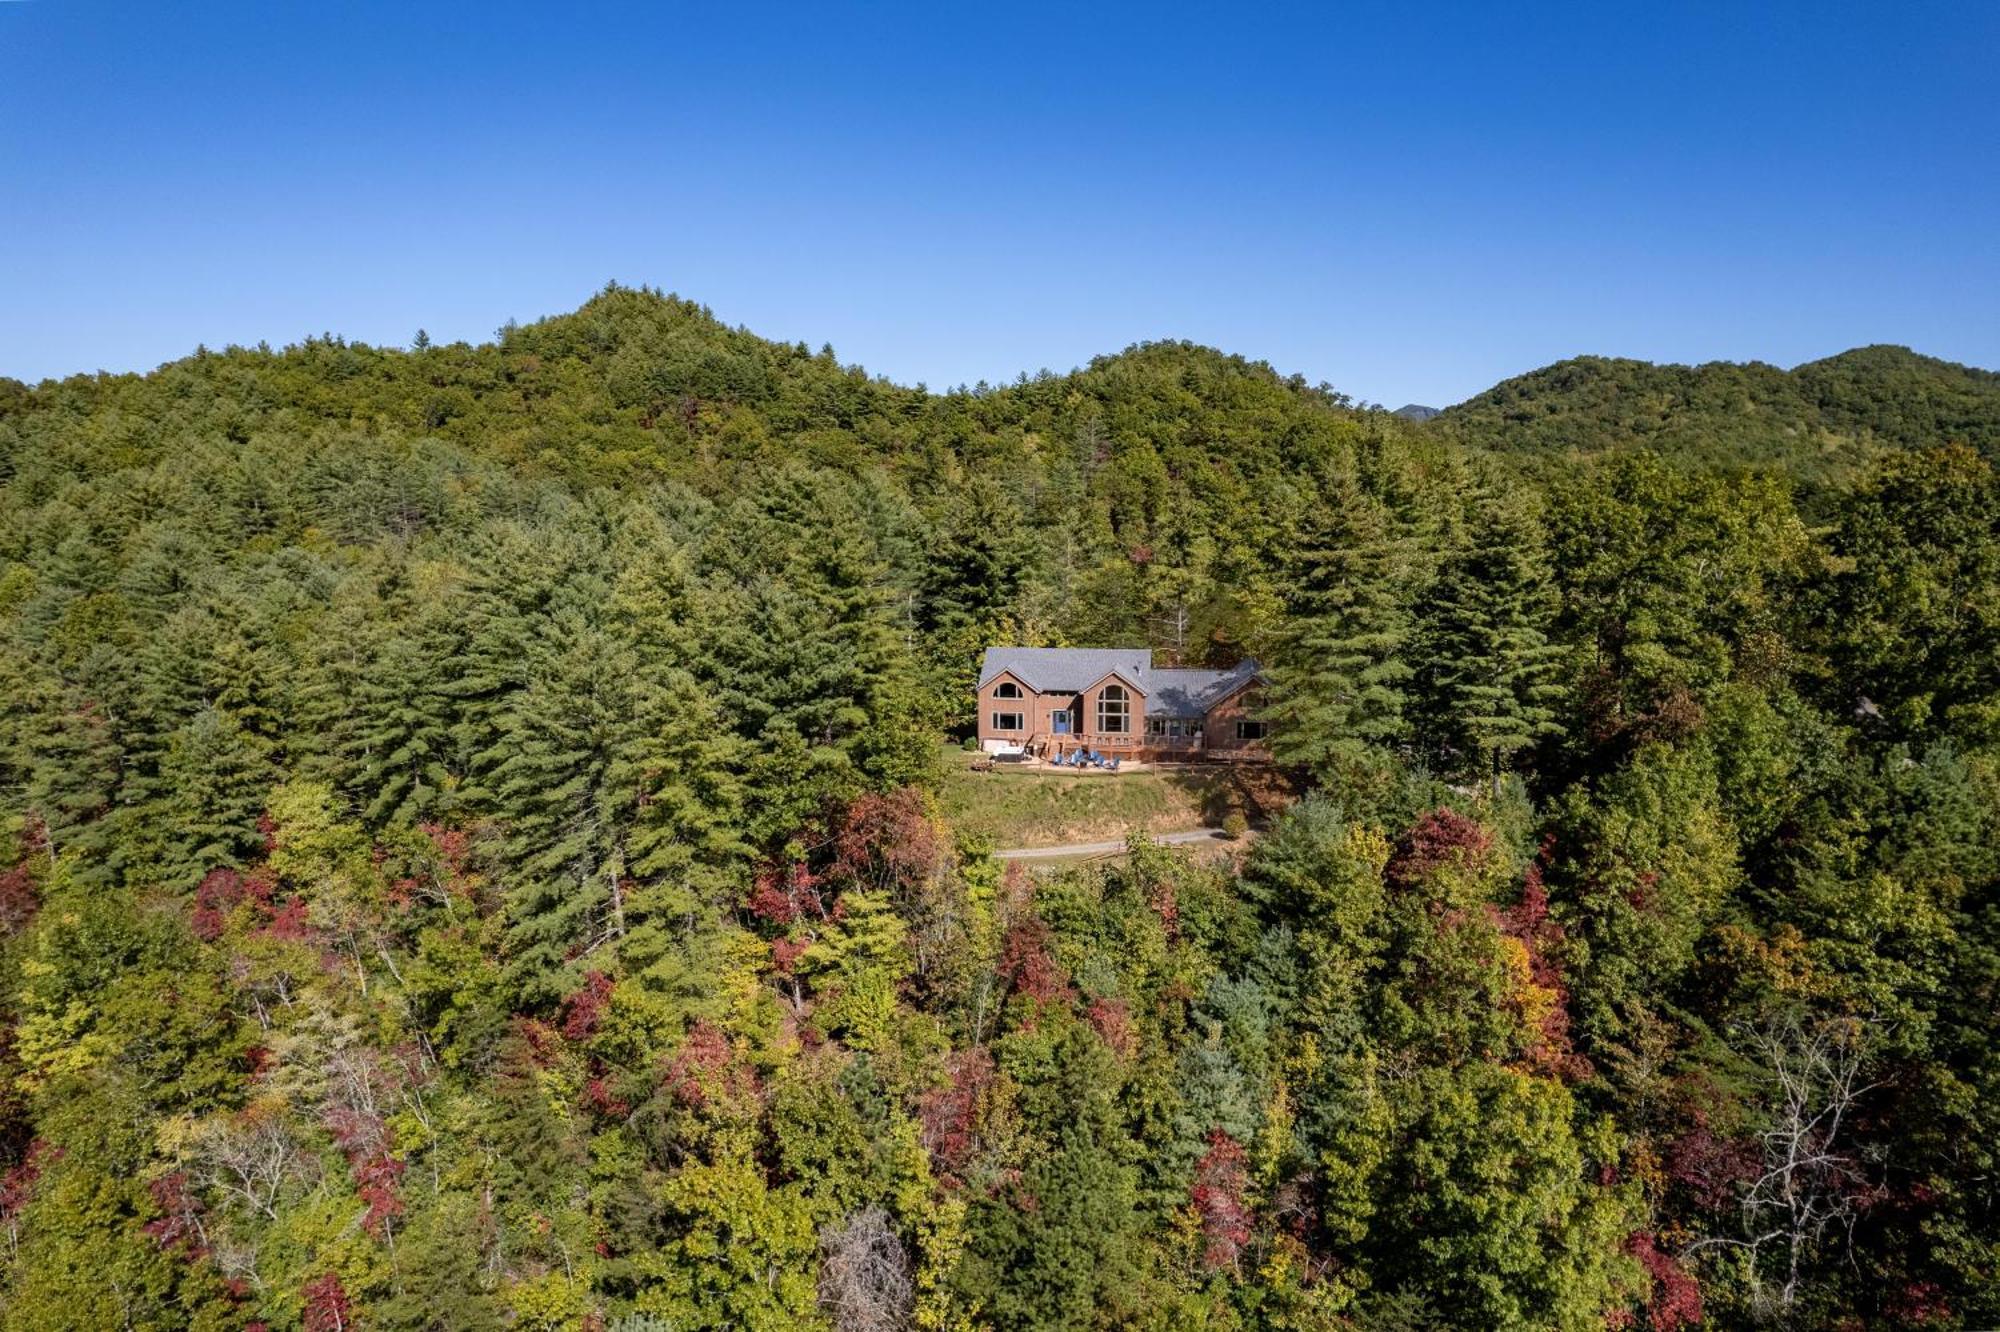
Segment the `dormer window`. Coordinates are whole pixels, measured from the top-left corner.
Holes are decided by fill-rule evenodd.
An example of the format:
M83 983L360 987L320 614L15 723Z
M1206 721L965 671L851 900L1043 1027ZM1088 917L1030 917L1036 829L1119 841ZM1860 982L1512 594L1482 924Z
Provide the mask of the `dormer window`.
M1010 681L1003 681L995 688L994 695L995 699L1020 699L1023 695L1020 686Z

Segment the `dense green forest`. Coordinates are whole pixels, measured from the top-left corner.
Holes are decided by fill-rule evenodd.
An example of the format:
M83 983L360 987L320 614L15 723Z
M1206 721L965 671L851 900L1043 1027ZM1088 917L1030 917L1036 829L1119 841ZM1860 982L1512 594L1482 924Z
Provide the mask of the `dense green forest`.
M2000 1323L2000 556L1995 377L1876 348L1793 370L1565 362L1417 425L1248 361L1185 344L1144 344L1075 372L941 393L874 380L826 350L767 342L657 292L610 287L573 314L503 330L491 344L206 349L157 371L0 389L0 1328L932 1331L1991 1327ZM1123 861L1030 877L937 815L941 746L966 732L978 651L989 642L1145 646L1187 663L1267 662L1274 745L1307 794L1222 863L1137 845Z

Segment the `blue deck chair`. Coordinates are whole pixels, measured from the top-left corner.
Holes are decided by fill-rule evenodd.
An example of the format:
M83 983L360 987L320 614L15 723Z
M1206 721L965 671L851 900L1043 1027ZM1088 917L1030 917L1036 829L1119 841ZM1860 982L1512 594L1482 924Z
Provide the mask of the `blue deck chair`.
M1122 761L1122 756L1115 756L1109 760L1109 770L1114 772L1118 770Z

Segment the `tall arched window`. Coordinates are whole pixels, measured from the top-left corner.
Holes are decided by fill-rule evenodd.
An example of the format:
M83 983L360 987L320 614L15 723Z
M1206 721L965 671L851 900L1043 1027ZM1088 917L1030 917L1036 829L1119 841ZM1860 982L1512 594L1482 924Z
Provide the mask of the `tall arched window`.
M1018 699L1022 697L1022 691L1018 685L1010 681L1003 681L995 688L994 697L998 699Z
M1099 696L1097 704L1097 731L1102 734L1126 734L1130 728L1130 709L1128 692L1121 685L1113 684L1104 687Z

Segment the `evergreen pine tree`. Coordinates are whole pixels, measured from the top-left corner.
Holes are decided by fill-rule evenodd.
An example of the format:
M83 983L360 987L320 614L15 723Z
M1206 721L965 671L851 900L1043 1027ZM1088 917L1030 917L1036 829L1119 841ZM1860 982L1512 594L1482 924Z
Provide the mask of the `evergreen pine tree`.
M1413 684L1419 729L1427 750L1447 772L1500 774L1521 751L1556 731L1555 706L1562 692L1557 676L1562 650L1545 632L1554 608L1546 565L1535 529L1518 508L1488 493L1477 496L1465 546L1447 558L1424 601L1415 655L1419 663Z
M974 477L961 493L948 497L935 526L924 576L924 624L932 632L949 633L967 624L988 624L1011 608L1028 572L1029 549L1016 504L989 478Z
M724 726L712 690L702 687L693 670L705 621L685 557L651 511L629 517L615 536L614 551L619 568L610 603L613 622L637 661L632 687L635 725L631 741L621 749L607 777L615 787L633 793L634 807L626 837L626 870L632 884L624 900L625 931L619 951L628 973L668 996L692 1000L708 986L718 962L714 952L731 870L748 855L741 828L744 794L739 771L745 744Z
M356 716L351 739L354 780L368 822L411 821L433 815L443 807L460 781L454 735L460 712L454 687L462 660L463 643L452 606L440 614L426 615L385 641L357 683L353 704Z
M1304 767L1323 780L1358 780L1382 769L1405 736L1406 684L1412 672L1404 657L1412 628L1397 577L1395 536L1380 506L1363 494L1351 477L1340 476L1330 485L1323 505L1307 513L1293 544L1286 593L1286 622L1278 629L1269 669L1273 753L1280 761Z
M15 741L10 764L21 776L21 805L43 834L53 855L70 858L70 873L81 882L98 882L110 871L106 858L116 827L113 806L119 792L124 754L109 718L99 706L52 681L29 695L38 714L33 725L13 730Z
M629 646L595 623L586 605L570 604L559 609L545 628L545 645L528 668L528 684L507 701L495 747L481 758L487 770L483 795L505 829L507 945L511 978L530 1003L547 1003L569 990L576 962L624 933L625 842L638 793L614 779L628 771L631 748L641 731L634 692L637 661Z
M394 631L367 580L356 578L334 598L332 606L313 620L313 632L299 644L288 709L295 721L287 745L287 760L295 775L325 781L344 791L356 789L357 758L366 751L360 737L366 711L358 704L383 641Z
M218 707L202 710L170 738L159 772L159 795L146 812L164 842L159 870L165 881L190 886L211 868L241 866L258 852L263 838L257 823L277 774L270 760L271 744L245 729L233 714Z
M885 725L907 729L907 717L891 714L891 701L909 698L909 634L895 621L893 583L860 508L833 482L781 478L759 502L734 505L720 526L732 532L722 556L737 567L709 621L716 627L708 656L724 706L741 735L768 750L778 732L795 732L810 748L830 751L812 758L815 773L856 767L882 746L873 731Z
M466 794L476 808L502 734L507 709L527 678L529 663L539 655L538 632L554 599L578 569L596 564L601 554L601 534L582 523L564 521L576 515L566 510L545 526L507 525L485 543L470 562L475 571L463 599L464 643L448 687L458 706L453 738L457 766L472 774L475 789Z

